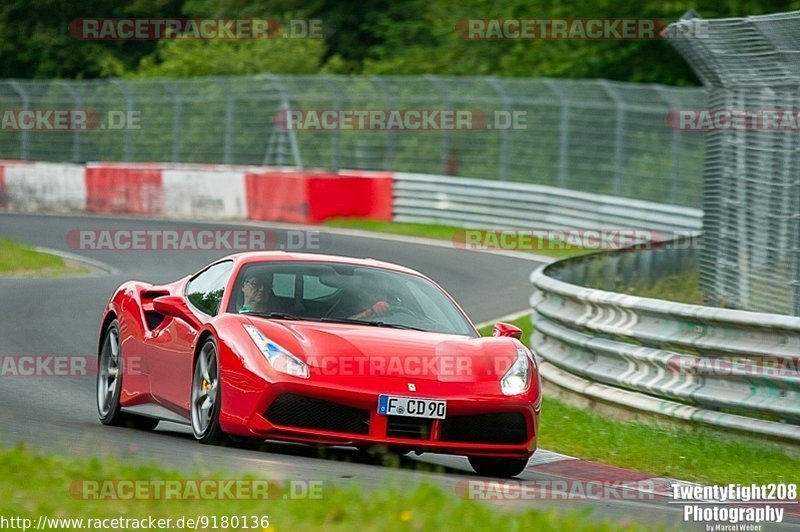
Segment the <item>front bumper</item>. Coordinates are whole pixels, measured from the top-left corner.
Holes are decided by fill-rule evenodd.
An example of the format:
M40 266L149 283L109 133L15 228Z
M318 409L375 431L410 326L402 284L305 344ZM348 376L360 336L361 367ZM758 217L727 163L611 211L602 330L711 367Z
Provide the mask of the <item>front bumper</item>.
M223 431L240 436L318 444L363 446L382 445L417 451L503 458L527 458L535 452L540 397L538 379L534 379L530 389L519 396L505 397L499 391L499 384L492 382L465 383L461 382L415 381L416 392L408 391L409 378L388 377L347 379L335 383L330 379L301 379L279 375L272 376L260 375L244 367L233 368L229 365L222 375L223 404L220 420ZM447 416L445 420L437 420L381 415L377 413L378 397L383 394L447 400Z

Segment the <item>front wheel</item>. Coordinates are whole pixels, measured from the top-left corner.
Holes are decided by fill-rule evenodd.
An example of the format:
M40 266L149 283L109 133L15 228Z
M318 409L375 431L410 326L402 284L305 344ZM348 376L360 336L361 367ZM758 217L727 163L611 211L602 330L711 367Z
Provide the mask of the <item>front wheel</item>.
M191 417L193 434L198 441L205 444L219 444L225 441L226 437L221 429L219 421L221 399L219 363L217 345L213 338L209 338L203 345L195 363L191 391Z
M121 412L120 398L124 365L120 339L119 322L115 318L106 329L98 360L96 387L97 408L100 421L106 425L123 426L145 430L153 430L158 424L160 420L152 418Z
M478 457L468 457L469 461L476 473L482 476L505 478L510 478L518 475L523 472L527 465L529 459L511 459Z

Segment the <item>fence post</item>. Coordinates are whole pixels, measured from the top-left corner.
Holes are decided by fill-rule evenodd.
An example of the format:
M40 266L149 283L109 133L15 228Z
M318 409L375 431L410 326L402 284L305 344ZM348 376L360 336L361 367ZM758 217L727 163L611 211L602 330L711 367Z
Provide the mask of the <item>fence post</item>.
M182 98L179 91L175 87L169 80L160 80L166 90L172 96L174 104L173 111L173 140L171 158L172 162L180 162L180 145L181 131L180 127L182 116Z
M73 142L72 151L73 151L71 160L74 162L81 162L80 151L81 153L81 130L77 128L73 132ZM82 98L72 86L70 82L63 80L59 80L60 83L73 99L74 105L74 109L76 112L80 110L82 103Z
M227 80L215 77L211 79L221 90L226 99L225 110L225 123L223 145L223 160L224 164L230 164L232 157L233 116L234 106L234 97Z
M281 97L281 110L288 114L288 112L291 108L288 94L280 80L276 75L269 73L263 75L279 93ZM302 169L303 165L296 137L296 132L292 129L288 129L288 135L290 147L296 168ZM267 164L274 147L273 137L269 143L268 149L265 155L263 164ZM279 157L282 164L282 152Z
M126 100L126 113L125 126L124 149L123 160L126 162L130 162L132 157L131 134L131 128L127 122L127 118L133 111L133 97L127 85L120 79L111 79L111 83L118 88L125 98Z
M673 123L671 135L672 151L672 158L671 173L669 191L669 202L675 204L679 204L677 198L679 187L682 139L681 132ZM655 89L658 94L667 104L667 113L670 113L674 108L676 101L663 87L656 86ZM684 205L684 202L679 203Z
M559 100L560 107L559 146L558 171L558 185L562 188L566 188L568 179L569 129L569 118L570 108L569 101L562 91L560 91L555 81L551 79L544 79L543 81Z
M24 111L30 111L30 98L28 93L16 80L10 80L9 83L11 87L20 97L22 101L22 106ZM27 129L23 129L21 133L20 154L21 160L28 160L29 152L29 133Z
M442 133L443 134L442 141L442 175L448 175L448 158L450 151L450 147L451 139L449 130L443 128ZM424 77L434 85L443 97L444 103L444 109L452 109L452 102L449 90L447 88L439 79L431 75L427 75Z
M390 112L396 109L396 95L388 86L383 78L371 76L369 77L370 81L381 88L386 96ZM384 165L386 170L392 170L394 155L393 145L394 139L394 134L392 128L387 128L387 133L385 151L385 160Z
M332 133L331 140L331 162L330 169L333 173L339 171L340 157L341 127L336 127ZM328 76L325 76L325 80L327 85L333 88L334 96L334 102L333 107L338 112L342 111L343 105L342 98L342 94L339 88L339 84Z
M507 181L509 177L509 127L505 127L500 132L500 181ZM498 79L494 77L489 77L488 81L503 101L503 108L509 117L511 113L511 99L505 91ZM513 119L511 123L513 124Z
M624 143L625 121L625 111L624 102L617 91L613 88L611 84L605 80L601 80L600 83L610 98L614 101L616 110L614 149L615 165L614 190L613 191L615 195L620 195L622 191L622 184L624 168Z

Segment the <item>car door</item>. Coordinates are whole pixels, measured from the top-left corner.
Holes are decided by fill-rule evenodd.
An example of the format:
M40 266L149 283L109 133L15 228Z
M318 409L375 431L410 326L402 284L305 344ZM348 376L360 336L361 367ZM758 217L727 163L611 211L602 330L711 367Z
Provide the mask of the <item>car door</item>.
M166 317L160 326L153 331L148 342L151 348L153 366L151 373L152 394L162 406L188 417L190 410L190 389L193 371L192 362L193 347L198 331L190 324L179 318ZM224 261L212 265L196 275L186 283L184 296L190 309L203 325L218 313L222 297L233 267L233 261Z

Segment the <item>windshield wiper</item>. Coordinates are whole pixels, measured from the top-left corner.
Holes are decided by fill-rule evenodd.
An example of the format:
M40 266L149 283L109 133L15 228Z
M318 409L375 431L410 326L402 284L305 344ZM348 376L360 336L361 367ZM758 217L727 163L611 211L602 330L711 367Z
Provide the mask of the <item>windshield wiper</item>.
M413 330L427 332L425 329L409 326L399 324L389 323L381 321L370 321L347 318L322 318L318 321L336 323L344 323L364 325L379 327Z
M251 315L265 318L274 319L299 320L317 321L310 318L302 317L295 316L287 313L273 312L266 312L248 311L246 312L242 312L242 314L247 315Z

